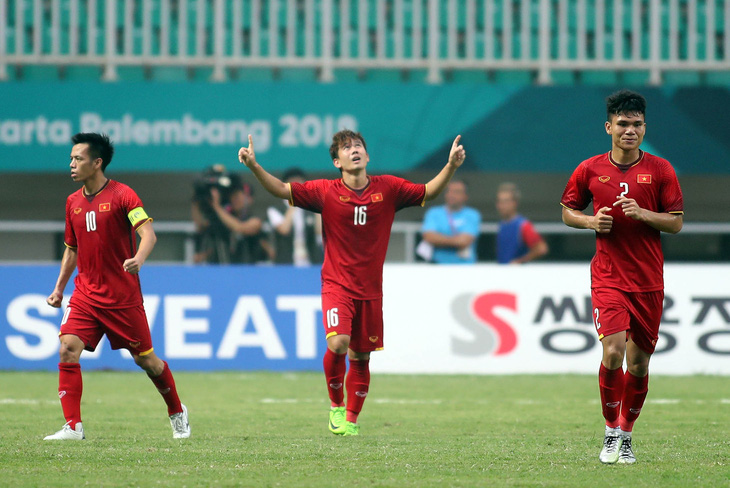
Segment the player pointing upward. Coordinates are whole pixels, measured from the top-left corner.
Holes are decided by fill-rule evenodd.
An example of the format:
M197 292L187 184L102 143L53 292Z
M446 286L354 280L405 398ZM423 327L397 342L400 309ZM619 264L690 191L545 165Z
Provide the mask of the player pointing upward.
M639 148L645 134L645 100L639 93L623 90L608 97L605 130L612 138L612 151L584 160L573 173L562 196L562 219L568 226L596 231L596 253L591 263L593 318L603 351L599 374L599 385L602 409L606 422L604 445L599 458L602 463L634 463L635 459L631 444L633 425L641 410L648 390L648 364L656 345L664 299L663 260L660 238L660 232L678 233L683 225L683 198L675 172L668 161L644 152ZM593 215L587 215L581 211L593 200ZM622 370L625 356L628 370Z
M130 187L106 177L104 171L112 159L114 148L108 136L92 133L81 133L73 136L70 167L72 180L83 183L82 188L70 195L66 203L65 249L56 286L47 299L48 304L57 308L61 306L65 287L73 272L78 267L74 291L62 320L60 335L59 395L66 423L58 433L47 436L44 440L80 440L85 438L81 417L82 376L79 361L83 349L93 351L106 334L113 349L128 349L136 364L145 370L165 401L175 438L189 438L190 430L186 408L180 402L172 374L167 364L154 353L144 308L138 273L156 243L155 232L138 196ZM136 248L135 230L140 237L140 246Z
M368 392L370 379L369 365L370 353L383 348L382 288L383 266L395 212L408 206L423 205L425 201L436 198L465 159L465 152L457 135L452 145L446 165L428 184L415 184L398 177L367 175L369 156L362 134L344 129L333 136L330 155L334 165L341 173L341 178L330 180L315 180L302 183L285 183L264 170L255 157L253 141L249 135L249 146L238 151L239 160L247 166L265 189L276 197L288 199L290 204L322 214L325 255L322 270L322 296L323 322L328 346L323 361L331 405L329 428L333 433L343 435L359 435L357 419ZM351 361L346 378L346 353ZM346 404L343 387L348 391Z

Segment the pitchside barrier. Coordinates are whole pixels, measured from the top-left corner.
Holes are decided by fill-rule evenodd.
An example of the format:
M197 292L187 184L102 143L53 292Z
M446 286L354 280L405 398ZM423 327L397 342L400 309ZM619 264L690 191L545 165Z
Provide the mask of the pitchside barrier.
M498 374L531 373L596 373L601 353L595 328L601 324L591 308L588 264L542 264L519 266L474 265L470 266L386 265L384 279L385 350L373 354L372 371L392 373L455 373ZM320 370L325 345L320 304L319 269L264 266L171 266L147 265L142 273L144 299L156 352L167 359L175 370ZM665 309L656 353L652 359L653 374L730 374L730 289L727 284L730 265L668 265L665 271L666 286ZM53 370L57 369L58 332L63 312L44 303L58 275L58 265L0 266L0 370ZM137 369L126 351L112 351L105 339L95 353L83 352L82 361L84 369ZM73 288L71 283L65 297L66 304Z

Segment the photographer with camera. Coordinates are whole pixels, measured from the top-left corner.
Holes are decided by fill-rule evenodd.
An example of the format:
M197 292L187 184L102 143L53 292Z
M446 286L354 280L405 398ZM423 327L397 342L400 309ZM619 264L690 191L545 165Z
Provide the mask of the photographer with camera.
M215 165L205 171L203 175L194 185L195 191L192 208L192 216L197 231L195 263L226 264L232 263L247 264L270 261L273 256L273 251L263 230L263 220L254 210L252 188L237 175L227 173L222 165Z

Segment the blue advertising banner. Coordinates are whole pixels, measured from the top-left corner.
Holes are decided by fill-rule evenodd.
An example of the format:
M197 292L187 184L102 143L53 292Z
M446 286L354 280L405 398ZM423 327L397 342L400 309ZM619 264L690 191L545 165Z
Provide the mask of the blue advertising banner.
M156 352L178 370L319 370L326 345L322 328L319 268L235 266L163 266L147 265L141 275L146 310ZM38 266L0 266L0 309L4 312L0 320L0 370L56 370L58 362L58 333L63 311L48 306L45 301L58 277L58 265ZM81 354L84 369L112 369L130 370L138 368L127 351L113 351L105 338L96 351ZM65 306L73 288L71 282L64 296Z

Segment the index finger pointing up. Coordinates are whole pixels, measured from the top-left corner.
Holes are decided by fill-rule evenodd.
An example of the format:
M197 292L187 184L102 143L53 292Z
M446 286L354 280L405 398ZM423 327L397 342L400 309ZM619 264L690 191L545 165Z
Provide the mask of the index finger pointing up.
M461 135L457 135L453 142L452 147L457 147L459 144L459 140L460 142Z
M254 146L252 136L250 133L248 136L249 146L249 150L253 150L254 148Z

